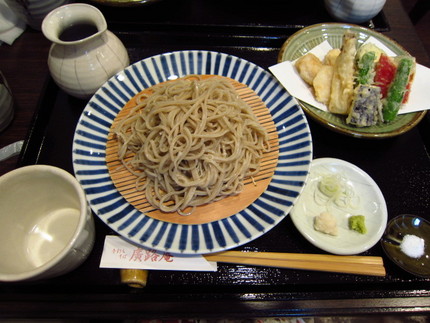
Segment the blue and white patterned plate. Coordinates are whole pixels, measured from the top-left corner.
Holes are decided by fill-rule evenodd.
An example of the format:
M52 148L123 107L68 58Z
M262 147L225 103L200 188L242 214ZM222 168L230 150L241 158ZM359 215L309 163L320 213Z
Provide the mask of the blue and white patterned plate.
M135 63L113 77L95 93L85 108L76 128L73 144L73 162L75 175L85 190L90 205L96 215L112 229L128 240L145 247L172 253L193 254L202 254L230 249L244 244L257 238L267 232L276 225L287 215L303 189L309 170L312 159L312 142L307 120L294 98L290 96L270 73L252 63L237 57L217 52L203 51L178 51L154 56ZM179 224L157 220L142 213L129 204L116 188L110 177L105 158L105 152L110 126L122 107L136 94L144 89L164 81L178 78L192 74L207 74L225 76L247 85L257 93L269 110L278 131L279 145L279 159L271 182L265 192L253 203L238 213L223 219L203 224Z

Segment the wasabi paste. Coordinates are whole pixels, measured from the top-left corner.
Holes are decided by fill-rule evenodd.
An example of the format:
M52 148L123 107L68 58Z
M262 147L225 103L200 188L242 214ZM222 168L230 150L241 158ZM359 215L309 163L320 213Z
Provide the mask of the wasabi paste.
M357 215L349 217L349 229L356 231L362 234L363 234L367 233L367 229L365 223L365 216L361 215Z

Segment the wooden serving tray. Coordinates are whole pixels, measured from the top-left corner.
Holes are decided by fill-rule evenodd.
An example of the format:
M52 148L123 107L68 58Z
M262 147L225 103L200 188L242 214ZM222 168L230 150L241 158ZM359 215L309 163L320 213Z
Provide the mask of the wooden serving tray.
M171 213L167 213L153 208L146 199L144 192L136 190L136 176L123 167L118 155L118 142L112 131L109 133L106 151L106 160L108 169L113 182L120 193L130 204L143 213L153 218L167 222L183 224L201 224L223 219L239 212L244 209L252 203L265 191L271 180L278 160L278 137L275 125L268 109L258 95L248 86L230 78L222 77L231 82L241 99L245 101L252 109L260 123L266 130L269 136L269 141L271 149L262 156L260 172L252 179L245 179L244 188L240 194L227 197L215 202L199 206L189 215L185 216L179 214L175 212ZM120 121L127 116L132 108L136 106L136 97L145 92L150 92L152 88L148 88L132 98L119 113L112 124L111 129ZM221 77L223 76L205 75L200 78Z

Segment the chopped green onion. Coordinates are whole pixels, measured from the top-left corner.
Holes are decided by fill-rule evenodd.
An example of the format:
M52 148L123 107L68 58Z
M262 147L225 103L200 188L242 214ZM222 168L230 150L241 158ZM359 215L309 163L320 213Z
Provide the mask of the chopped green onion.
M335 197L339 192L341 188L339 179L334 175L330 175L332 176L327 176L323 177L321 181L319 182L318 187L321 192L328 197Z

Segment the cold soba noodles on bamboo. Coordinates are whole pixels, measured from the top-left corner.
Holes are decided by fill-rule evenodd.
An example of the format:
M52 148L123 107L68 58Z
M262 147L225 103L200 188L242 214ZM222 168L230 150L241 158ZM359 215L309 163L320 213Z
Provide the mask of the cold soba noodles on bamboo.
M260 124L249 106L239 97L232 84L226 79L219 77L213 77L202 79L196 76L160 83L152 88L152 93L140 95L136 100L137 106L132 109L129 114L114 127L113 132L117 136L119 148L118 155L123 165L137 177L137 189L144 191L148 202L154 207L164 212L177 212L183 215L190 214L196 206L219 200L227 196L238 194L242 191L245 178L254 176L259 172L261 158L264 152L269 150L268 136L265 129Z

